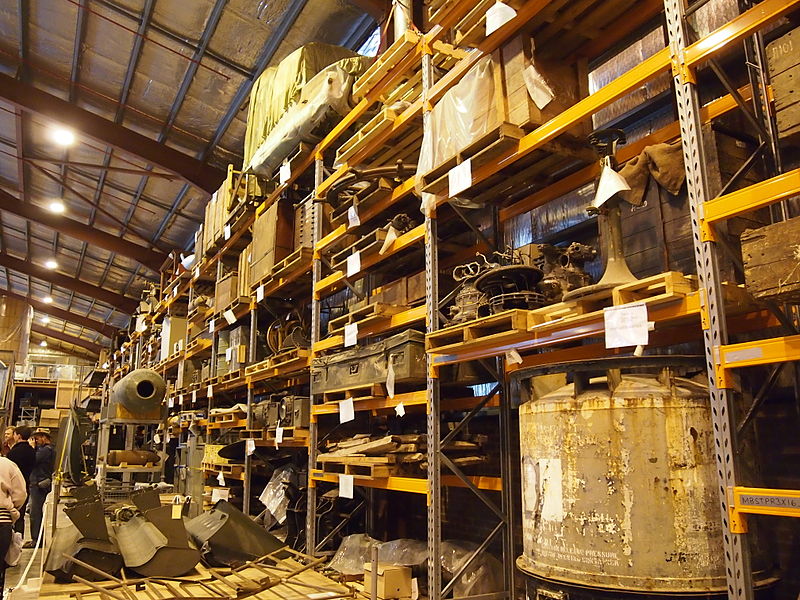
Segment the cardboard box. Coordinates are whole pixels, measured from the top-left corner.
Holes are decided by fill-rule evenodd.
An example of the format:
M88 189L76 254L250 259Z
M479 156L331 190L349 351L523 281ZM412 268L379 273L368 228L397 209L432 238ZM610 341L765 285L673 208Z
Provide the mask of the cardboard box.
M62 409L42 409L40 412L39 427L44 427L53 428L58 427L62 416Z
M182 317L170 316L165 316L163 322L161 333L161 358L165 359L173 354L175 350L176 344L180 343L182 345L186 337L187 325L187 319Z
M268 275L275 263L280 262L292 252L293 248L294 226L294 213L292 205L287 199L280 199L275 202L263 213L257 217L253 225L253 239L251 251L251 283L259 281Z
M50 366L38 365L34 367L33 378L41 378L46 379L50 377Z
M227 309L238 297L238 273L229 273L217 282L215 292L215 312L218 313Z
M238 296L250 296L250 268L251 260L252 244L248 244L243 250L239 256L238 269Z
M378 573L377 590L377 597L385 600L392 599L402 599L411 597L411 570L409 567L378 563L377 568ZM372 587L372 563L364 563L364 589L367 594L371 593Z

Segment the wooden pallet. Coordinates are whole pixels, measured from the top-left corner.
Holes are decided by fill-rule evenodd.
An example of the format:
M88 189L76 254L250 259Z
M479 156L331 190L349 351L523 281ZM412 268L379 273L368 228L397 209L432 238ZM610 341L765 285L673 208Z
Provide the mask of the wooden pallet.
M359 215L361 215L372 206L387 199L392 193L394 189L394 184L389 180L385 178L380 178L371 185L350 198L344 201L332 211L330 218L332 227L337 227L340 225L348 223L348 212L351 207L354 207Z
M446 193L448 188L449 170L468 159L471 161L472 172L493 160L499 155L516 146L525 135L523 130L518 126L508 123L502 123L496 128L486 133L452 156L443 160L433 169L421 177L424 192L438 194Z
M397 468L395 464L395 455L379 456L330 456L320 455L317 460L318 466L324 473L337 474L345 474L368 479L385 478L397 474Z
M514 309L441 329L426 336L426 348L431 349L443 347L456 346L468 342L472 344L481 343L491 344L492 340L503 337L515 332L522 333L527 332L529 320L528 314L530 311L519 309Z
M454 41L458 46L467 47L475 47L486 38L486 10L495 4L495 0L477 0L473 9L468 12L454 27ZM505 4L517 10L524 4L526 0L506 0Z
M271 286L274 282L289 281L296 278L311 269L311 259L313 252L311 248L299 248L284 259L273 266L269 274L256 281L251 281L250 286L251 291L254 295L257 289L263 284L266 288Z
M388 395L384 384L378 383L332 390L327 391L322 394L324 403L337 403L345 399L362 400L385 399Z
M203 470L212 472L221 473L232 478L240 477L244 471L244 465L238 464L224 464L203 462L201 466Z
M301 442L308 439L310 437L310 433L309 429L296 427L285 427L283 430L283 442ZM276 438L275 436L276 432L276 428L269 428L264 431L264 435L262 439L268 442L274 442Z
M321 138L313 135L309 134L295 146L293 150L289 152L288 157L273 171L272 178L276 184L280 179L280 170L284 163L289 163L290 173L294 174L298 174L301 165L315 149Z
M393 315L408 310L409 307L376 302L355 310L351 311L347 314L330 321L328 327L328 331L329 335L338 335L343 333L345 326L349 324L358 323L359 327L365 327L384 320Z
M352 97L356 102L362 98L380 82L385 80L386 76L415 48L420 39L420 34L408 30L385 50L378 58L354 83L352 89ZM390 86L392 82L387 82ZM398 76L403 74L395 74Z
M346 273L346 264L348 257L358 251L361 255L361 261L363 262L364 258L379 252L387 235L387 231L382 228L377 228L362 237L355 242L331 257L331 265L334 271L339 269Z
M236 310L240 308L241 306L246 305L249 307L250 302L250 298L246 296L240 296L235 298L232 302L222 309L213 313L213 319L224 319L223 314L229 310L235 314ZM225 319L225 326L229 325Z
M281 369L300 360L305 364L310 354L310 350L306 348L294 348L277 353L269 358L269 367L273 369Z
M244 369L239 369L235 370L221 376L219 376L218 381L221 385L237 379L241 378L244 374Z
M380 135L393 126L398 114L392 107L385 106L350 138L343 143L338 149L336 153L335 166L341 165L347 162L353 155L366 146L370 145L373 139Z
M216 425L228 425L239 421L246 418L246 413L239 411L229 412L218 414L210 414L208 417L208 423Z
M197 337L193 340L187 344L185 355L187 357L192 358L194 354L205 350L210 348L212 344L212 341L206 338Z

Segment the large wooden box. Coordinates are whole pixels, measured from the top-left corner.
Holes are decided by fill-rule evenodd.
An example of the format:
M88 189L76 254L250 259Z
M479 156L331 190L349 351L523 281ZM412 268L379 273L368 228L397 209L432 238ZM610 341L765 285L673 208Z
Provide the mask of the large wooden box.
M797 87L800 82L800 27L771 42L767 47L767 58L777 120L779 138L796 143L800 142L800 92Z
M800 302L800 216L795 218L756 229L744 231L741 236L742 252L744 265L746 289L756 298L760 299L794 303Z
M256 218L253 227L253 240L251 250L251 266L250 275L251 283L258 282L268 275L275 263L280 262L292 252L294 231L294 211L291 203L286 199L280 199L271 205L266 211Z
M217 282L215 290L215 312L220 312L228 308L238 296L239 291L238 282L238 277L237 273L230 273Z

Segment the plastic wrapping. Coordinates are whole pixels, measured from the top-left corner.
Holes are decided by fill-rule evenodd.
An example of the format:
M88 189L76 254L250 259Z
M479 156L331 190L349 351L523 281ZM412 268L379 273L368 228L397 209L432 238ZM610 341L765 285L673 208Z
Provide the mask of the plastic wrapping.
M490 55L480 60L443 96L430 113L429 127L425 131L420 152L417 173L417 187L420 192L420 177L429 172L467 146L499 125L501 116L498 112L494 96L494 64Z
M282 524L286 521L287 508L290 500L286 492L285 482L297 482L298 475L296 468L292 465L286 465L279 468L275 469L270 480L259 497L259 499L278 523Z
M326 67L342 59L358 56L352 51L338 46L319 43L310 43L291 53L277 65L269 68L256 80L252 89L248 108L247 127L244 145L244 164L248 163L255 152L275 126L289 107L300 98L301 91L309 80Z
M307 136L332 112L344 116L350 109L349 102L350 92L356 75L366 69L371 59L364 57L344 59L326 68L315 76L304 86L297 102L286 111L255 151L247 164L246 171L269 177L303 138Z
M427 561L428 555L428 551L426 542L419 540L402 538L380 544L378 552L378 559L380 563L411 567L422 564Z
M503 587L502 578L502 567L499 561L486 551L477 556L454 586L453 591L455 597L465 597L502 591ZM458 541L442 541L441 566L451 577L461 569L478 545L470 542Z
M363 564L371 561L371 548L382 543L365 534L353 534L343 538L341 543L334 556L328 565L332 569L346 575L359 575L364 573Z

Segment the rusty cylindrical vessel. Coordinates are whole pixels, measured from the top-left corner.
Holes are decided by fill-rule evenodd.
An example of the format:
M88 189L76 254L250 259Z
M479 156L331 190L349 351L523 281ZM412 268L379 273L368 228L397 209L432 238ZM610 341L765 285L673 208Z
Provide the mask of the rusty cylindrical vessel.
M166 393L166 383L159 373L151 369L136 369L117 382L112 389L112 401L119 403L133 414L143 414L156 409L159 407Z
M583 588L649 594L691 595L725 593L726 583L709 397L706 385L676 377L667 368L654 375L620 375L618 370L608 377L576 377L579 385L572 383L522 405L519 410L523 499L523 554L518 560L519 569L536 578Z

